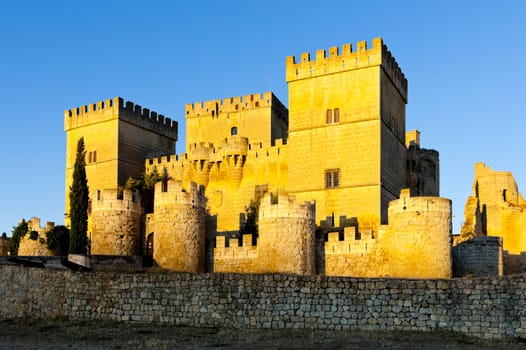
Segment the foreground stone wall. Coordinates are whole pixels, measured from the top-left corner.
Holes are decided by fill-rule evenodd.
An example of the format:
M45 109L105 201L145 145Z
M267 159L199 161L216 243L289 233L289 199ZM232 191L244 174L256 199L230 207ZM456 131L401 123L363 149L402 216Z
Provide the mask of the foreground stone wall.
M77 273L61 270L49 270L0 265L0 319L64 317L73 320L112 320L128 322L152 322L179 325L245 328L300 329L435 331L433 330L454 331L489 339L512 337L526 338L526 293L526 274L511 277L440 280L363 279L339 277L271 275L199 274L165 272L157 273Z

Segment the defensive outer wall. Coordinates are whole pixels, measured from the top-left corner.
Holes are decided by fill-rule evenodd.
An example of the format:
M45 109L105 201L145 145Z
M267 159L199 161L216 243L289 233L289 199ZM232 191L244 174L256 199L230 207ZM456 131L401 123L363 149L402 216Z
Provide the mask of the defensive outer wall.
M517 275L498 278L408 280L400 279L364 279L340 277L276 275L200 274L164 272L160 273L79 273L63 270L50 270L0 265L0 319L24 318L66 318L72 320L113 320L125 322L151 322L177 325L272 329L308 329L414 331L453 331L488 339L505 338L526 338L526 275Z

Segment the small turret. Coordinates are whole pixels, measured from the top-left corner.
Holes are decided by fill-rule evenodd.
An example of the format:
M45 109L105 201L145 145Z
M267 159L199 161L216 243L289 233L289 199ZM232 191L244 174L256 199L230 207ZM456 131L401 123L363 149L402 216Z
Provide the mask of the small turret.
M203 272L205 265L206 205L203 186L198 187L195 183L191 183L187 190L178 182L169 180L158 182L155 187L155 199L154 212L151 217L149 226L154 233L154 259L159 266L168 269L184 272Z
M91 253L97 255L141 255L141 236L142 230L141 222L142 210L140 197L139 193L133 193L129 190L124 190L120 198L117 189L96 190L96 196L91 203L91 220L92 224L91 241Z

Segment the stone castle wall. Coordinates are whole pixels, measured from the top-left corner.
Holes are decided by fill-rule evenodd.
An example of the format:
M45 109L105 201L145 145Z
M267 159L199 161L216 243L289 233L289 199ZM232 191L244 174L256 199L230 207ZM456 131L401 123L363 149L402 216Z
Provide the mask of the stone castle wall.
M266 194L261 200L259 211L259 235L256 245L253 244L252 234L245 234L242 238L242 245L239 244L238 239L230 239L228 248L226 244L226 237L217 236L216 240L216 247L214 251L214 272L259 273L288 273L302 275L312 275L316 273L315 258L315 214L314 205L308 203L300 204L296 203L295 199L285 194L280 194L274 197L270 194Z
M502 276L503 272L503 253L502 249L503 241L501 237L479 236L459 243L454 246L452 250L453 260L453 275L457 277L470 276Z
M387 277L424 278L451 278L452 261L451 254L451 200L438 197L410 197L409 190L402 190L400 199L391 202L389 206L389 224L381 226L378 233L363 231L357 234L355 227L345 227L342 238L338 232L330 232L325 247L325 271L326 275L372 277L382 276Z
M225 327L244 329L319 329L381 331L452 331L488 339L526 338L526 293L526 275L521 275L499 278L484 278L441 280L367 279L337 277L270 275L196 274L162 272L153 274L109 273L76 273L69 271L49 270L0 265L0 319L27 318L53 319L58 317L73 320L112 320L124 322L149 322L182 326Z
M100 255L140 255L142 252L141 237L142 227L142 209L139 193L134 193L128 190L124 190L121 200L118 197L118 191L116 190L105 190L96 192L96 197L92 199L91 216L91 224L92 228L91 237L91 254Z
M205 265L206 211L206 203L202 188L198 188L194 182L186 189L178 182L170 180L165 182L158 182L155 187L155 196L154 213L150 217L147 234L153 231L154 237L154 259L159 266L176 271L193 272L203 272Z
M505 275L514 274L519 274L526 273L526 252L522 252L519 254L512 254L507 251L503 251L503 256L502 254L503 262L503 272Z

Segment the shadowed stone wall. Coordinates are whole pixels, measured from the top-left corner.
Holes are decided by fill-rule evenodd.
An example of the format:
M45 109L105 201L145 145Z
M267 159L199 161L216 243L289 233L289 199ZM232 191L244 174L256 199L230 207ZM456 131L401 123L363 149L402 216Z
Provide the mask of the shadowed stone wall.
M199 274L165 272L157 273L76 273L69 271L39 269L0 265L0 319L64 317L73 320L113 320L127 322L152 322L179 325L245 328L302 329L431 331L438 330L459 332L489 339L511 337L526 338L526 293L526 275L465 279L435 280L369 279L339 277L273 275Z

